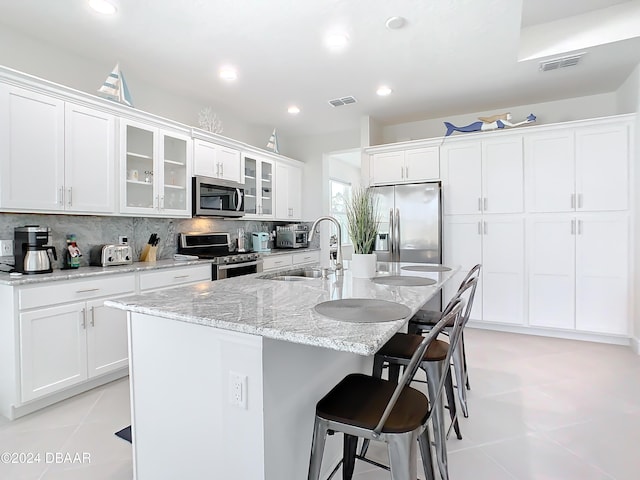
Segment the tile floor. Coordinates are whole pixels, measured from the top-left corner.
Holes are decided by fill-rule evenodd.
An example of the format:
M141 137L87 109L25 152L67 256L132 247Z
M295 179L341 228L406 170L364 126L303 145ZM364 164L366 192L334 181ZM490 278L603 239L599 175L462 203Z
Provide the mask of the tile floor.
M466 336L472 389L469 393L470 418L461 420L463 440L452 438L448 441L451 480L637 480L640 476L640 357L625 347L468 329ZM0 419L0 452L89 452L92 462L72 464L43 462L25 465L0 463L0 479L67 480L131 480L132 473L130 444L114 436L114 432L129 424L129 396L127 379L121 379L12 422ZM358 461L354 480L389 480L389 473ZM373 444L369 453L374 459L387 462L384 446Z

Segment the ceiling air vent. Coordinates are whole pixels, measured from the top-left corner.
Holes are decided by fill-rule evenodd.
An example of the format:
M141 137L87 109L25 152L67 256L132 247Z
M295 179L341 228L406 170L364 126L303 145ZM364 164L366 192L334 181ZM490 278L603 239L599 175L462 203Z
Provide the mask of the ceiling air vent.
M582 57L585 55L583 53L557 58L546 61L540 62L539 70L544 72L577 65Z
M330 104L334 107L342 106L344 105L356 103L356 99L352 96L345 96L347 97L343 97L335 99L329 100L329 104Z

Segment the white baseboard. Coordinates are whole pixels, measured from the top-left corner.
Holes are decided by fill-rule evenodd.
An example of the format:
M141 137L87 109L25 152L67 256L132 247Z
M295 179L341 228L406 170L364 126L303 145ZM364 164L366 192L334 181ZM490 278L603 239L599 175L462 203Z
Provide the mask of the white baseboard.
M632 338L631 341L631 346L633 350L636 354L640 355L640 339L636 338Z
M128 368L126 367L113 372L101 376L91 380L55 393L39 399L37 399L17 407L15 406L11 407L11 413L8 420L12 420L34 412L48 406L102 385L126 376L128 375Z
M515 325L494 323L470 320L466 326L473 328L498 331L513 333L533 335L557 338L604 343L626 346L631 346L638 354L638 340L625 336L600 334L557 329L550 329L520 325Z

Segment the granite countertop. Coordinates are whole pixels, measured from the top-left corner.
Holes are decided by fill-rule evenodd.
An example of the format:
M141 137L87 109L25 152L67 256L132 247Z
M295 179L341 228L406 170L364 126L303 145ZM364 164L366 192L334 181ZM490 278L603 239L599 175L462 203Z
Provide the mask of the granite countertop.
M196 260L177 261L172 259L168 259L155 262L135 262L130 265L110 266L106 267L92 266L81 267L77 269L55 270L51 273L47 274L38 274L15 276L11 276L7 273L0 273L0 284L12 286L17 286L58 281L72 280L97 276L117 274L160 269L211 263L211 260L200 259Z
M393 286L377 284L369 279L352 278L350 270L346 270L344 277L337 280L333 274L326 279L318 278L290 282L274 280L260 277L274 277L273 273L260 273L134 296L106 301L105 305L120 309L178 321L262 336L268 338L315 346L363 355L373 355L389 338L406 324L407 320L449 280L457 270L429 273L402 270L400 267L417 264L379 262L377 276L402 275L426 277L435 280L437 284L430 286ZM314 310L314 306L324 301L350 298L369 298L396 302L406 306L411 310L411 314L401 320L373 323L352 323L330 319L319 314Z

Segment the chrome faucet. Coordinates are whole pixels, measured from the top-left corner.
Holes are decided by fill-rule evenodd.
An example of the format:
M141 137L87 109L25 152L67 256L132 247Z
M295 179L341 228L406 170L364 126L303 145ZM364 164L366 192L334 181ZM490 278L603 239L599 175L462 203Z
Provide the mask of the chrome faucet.
M308 241L311 242L315 233L316 228L319 223L324 220L330 221L334 223L337 229L337 256L335 270L336 277L343 275L343 267L341 237L341 227L338 221L334 217L328 216L322 216L317 219L312 225L310 235L309 233Z

